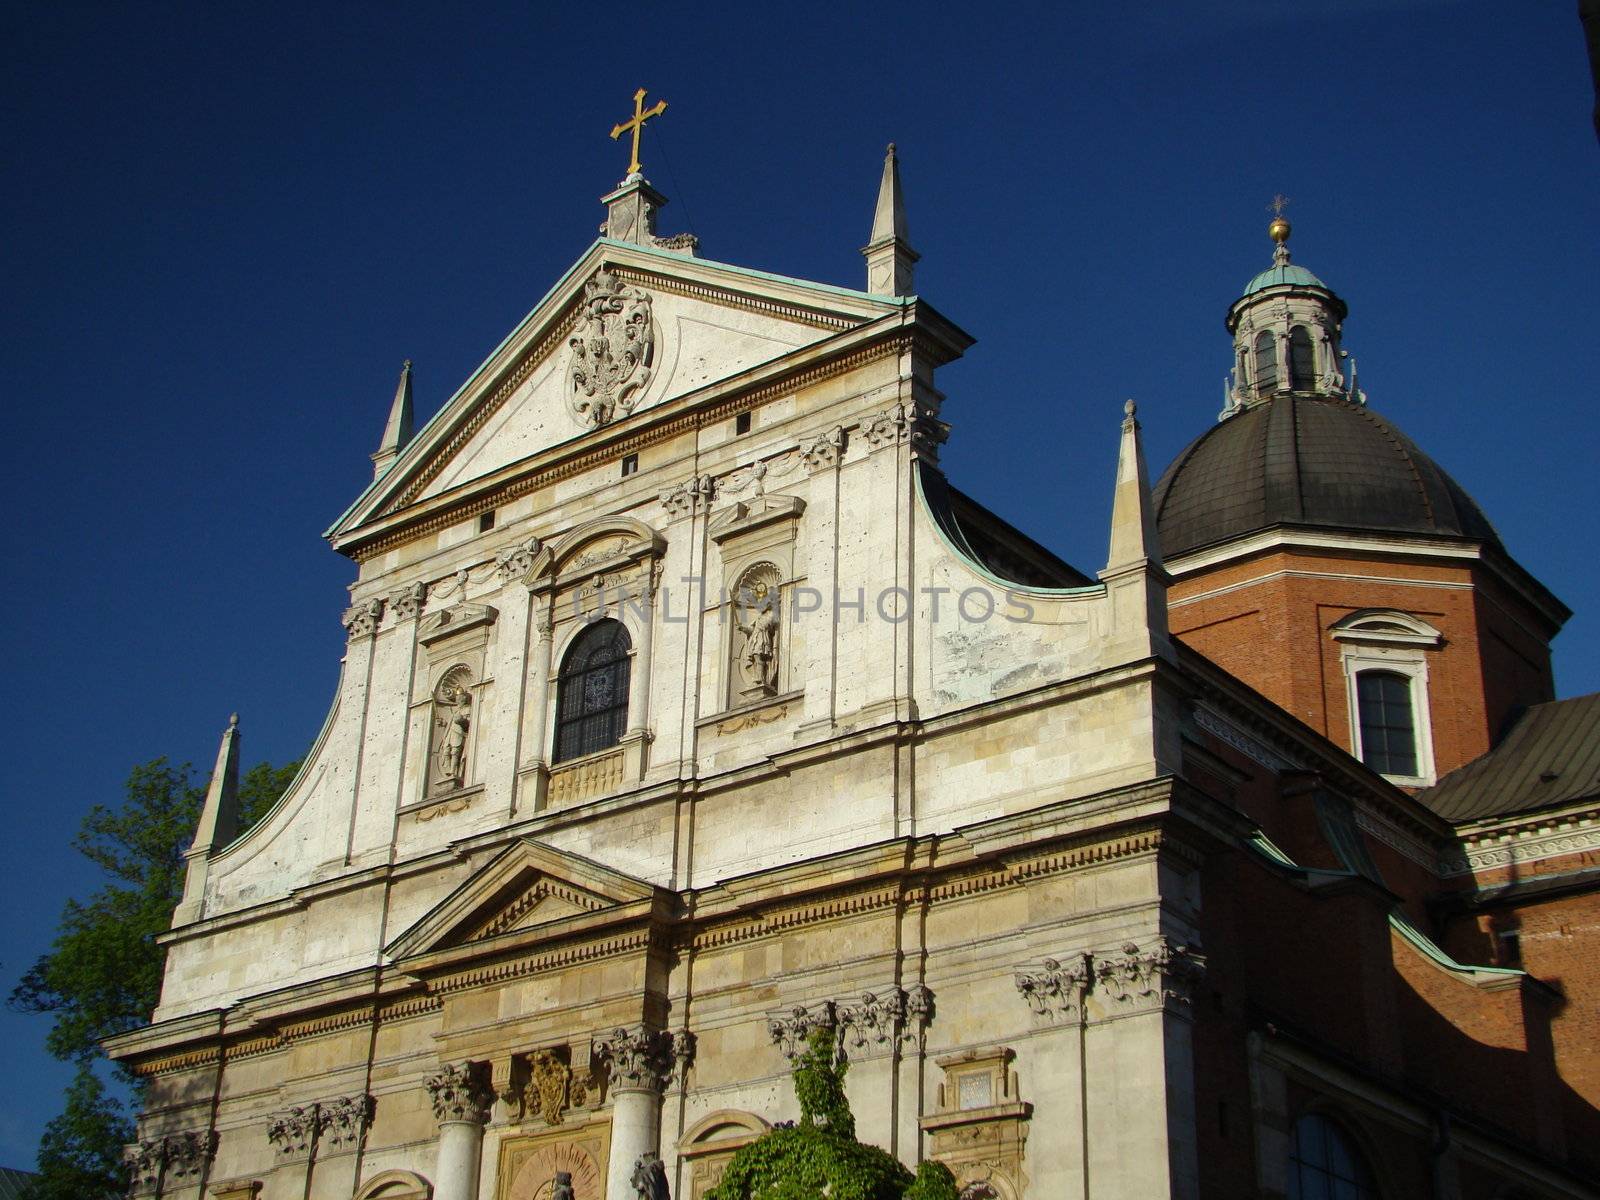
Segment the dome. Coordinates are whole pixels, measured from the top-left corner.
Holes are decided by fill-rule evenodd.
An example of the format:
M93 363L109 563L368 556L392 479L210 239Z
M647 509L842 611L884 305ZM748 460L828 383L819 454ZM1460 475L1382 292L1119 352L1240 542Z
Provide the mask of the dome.
M1238 410L1190 444L1164 472L1154 491L1159 539L1166 558L1281 524L1466 538L1504 547L1483 512L1462 488L1392 424L1364 406L1333 396L1282 394Z
M1273 286L1311 286L1328 290L1327 285L1311 272L1303 267L1288 262L1268 268L1256 275L1245 287L1242 296L1249 296Z

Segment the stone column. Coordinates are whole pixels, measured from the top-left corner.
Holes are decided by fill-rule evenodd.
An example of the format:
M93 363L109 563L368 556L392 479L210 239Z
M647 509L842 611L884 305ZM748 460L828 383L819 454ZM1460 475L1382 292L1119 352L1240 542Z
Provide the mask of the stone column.
M633 1170L640 1156L658 1151L662 1091L673 1067L673 1038L668 1034L641 1026L614 1030L610 1037L595 1044L593 1053L609 1063L612 1122L606 1193L610 1198L631 1195Z
M445 1065L440 1072L425 1081L440 1128L434 1200L477 1200L484 1124L488 1118L493 1097L478 1065L470 1062Z

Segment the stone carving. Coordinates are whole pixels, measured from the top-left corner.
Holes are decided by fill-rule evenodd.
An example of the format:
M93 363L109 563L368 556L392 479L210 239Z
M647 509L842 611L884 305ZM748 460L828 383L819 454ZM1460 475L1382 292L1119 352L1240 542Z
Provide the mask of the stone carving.
M497 554L495 564L498 577L502 585L524 577L531 570L535 559L542 548L543 542L537 537L531 537L525 541L503 549Z
M163 1150L167 1174L174 1180L185 1181L199 1176L216 1153L219 1137L216 1131L187 1132L163 1138Z
M937 447L948 438L949 426L914 404L898 404L865 420L862 428L870 448L876 450L903 440L909 440L914 451L923 457L936 458Z
M434 792L456 791L464 785L467 741L473 719L470 671L464 666L456 666L446 672L435 689L432 720L434 732L433 771L429 789Z
M562 1124L564 1110L567 1104L571 1074L568 1064L552 1052L540 1051L529 1056L529 1080L525 1094L525 1107L536 1111L550 1125Z
M1150 949L1143 950L1133 942L1123 943L1118 954L1097 959L1095 963L1095 987L1111 1000L1122 1005L1145 1003L1163 1005L1169 1001L1187 1005L1192 984L1204 974L1204 958L1196 947L1173 943L1164 936L1158 936Z
M341 619L350 641L372 636L376 633L384 608L384 601L380 599L374 599L354 605L345 610Z
M1052 1019L1060 1019L1078 1011L1081 1015L1083 997L1091 982L1090 961L1088 955L1079 955L1065 962L1052 958L1045 959L1041 971L1016 974L1015 986L1036 1015Z
M147 1139L125 1147L123 1161L129 1172L132 1193L153 1192L159 1186L161 1172L165 1157L163 1139Z
M769 562L760 562L742 572L732 594L734 623L740 636L735 651L735 661L743 680L742 695L747 701L777 694L780 621L778 592L780 579L777 567Z
M556 1171L554 1178L550 1200L575 1200L571 1173L566 1171Z
M318 1132L318 1105L312 1104L304 1106L296 1106L274 1115L268 1125L267 1136L279 1154L287 1158L293 1158L308 1154Z
M876 992L864 992L856 1003L835 1005L835 1010L842 1044L860 1051L877 1047L895 1050L907 1039L915 1039L921 1046L933 1009L933 995L930 989L919 984L909 989L893 988Z
M335 1152L356 1148L370 1124L375 1108L374 1098L366 1093L357 1096L340 1098L317 1106L317 1126L320 1138Z
M663 1162L657 1154L648 1151L637 1159L631 1175L631 1186L638 1200L670 1200L670 1192Z
M711 475L702 475L661 492L658 498L670 518L691 515L698 507L709 506L717 491L716 481Z
M578 324L569 341L570 355L567 372L567 399L574 416L582 423L595 428L630 413L652 378L655 337L650 295L625 283L614 273L602 270L586 284Z
M863 422L863 432L870 448L874 451L898 441L905 433L908 423L906 406L898 404L889 409L868 418Z
M593 1054L607 1065L612 1088L661 1091L680 1066L686 1067L693 1054L693 1036L686 1033L673 1034L638 1026L631 1029L616 1028L609 1038L595 1043Z
M833 1001L825 1000L811 1006L795 1006L785 1014L769 1018L767 1025L770 1039L779 1046L786 1058L793 1061L805 1051L808 1039L812 1031L819 1028L838 1030L838 1016Z
M846 444L846 433L842 426L837 426L819 435L801 450L801 458L808 471L813 472L837 467L842 459Z
M726 735L778 721L788 715L789 705L786 703L745 714L717 724L716 731L718 735Z
M476 1064L469 1062L445 1065L438 1073L426 1079L424 1085L429 1093L436 1119L442 1123L456 1121L482 1123L487 1121L492 1103L493 1096Z
M414 619L420 615L426 599L428 590L425 582L419 581L395 593L388 600L388 607L397 623Z

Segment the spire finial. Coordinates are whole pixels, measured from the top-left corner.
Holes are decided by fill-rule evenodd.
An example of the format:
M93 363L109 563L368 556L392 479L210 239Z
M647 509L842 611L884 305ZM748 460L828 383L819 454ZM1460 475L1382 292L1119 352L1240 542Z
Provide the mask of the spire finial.
M1268 207L1268 211L1274 213L1274 218L1269 225L1269 236L1275 244L1274 259L1275 265L1286 265L1290 260L1287 243L1292 230L1291 224L1283 214L1290 202L1290 198L1278 193Z
M374 478L383 475L406 447L412 438L414 421L412 394L412 362L409 358L403 361L402 369L383 437L378 450L372 456L374 464Z
M867 291L880 295L907 296L913 293L913 266L919 257L909 244L907 219L899 175L896 146L892 142L887 145L869 242L862 252L868 263Z

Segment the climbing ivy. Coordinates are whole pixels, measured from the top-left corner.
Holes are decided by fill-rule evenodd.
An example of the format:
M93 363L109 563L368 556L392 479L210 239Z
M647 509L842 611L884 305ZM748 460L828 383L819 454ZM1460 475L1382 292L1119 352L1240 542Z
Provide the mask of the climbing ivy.
M717 1186L707 1193L705 1200L844 1200L957 1200L954 1177L943 1164L926 1160L914 1176L888 1151L856 1141L854 1120L843 1086L848 1064L838 1052L831 1029L813 1030L793 1072L793 1086L801 1111L800 1122L780 1124L736 1152Z

